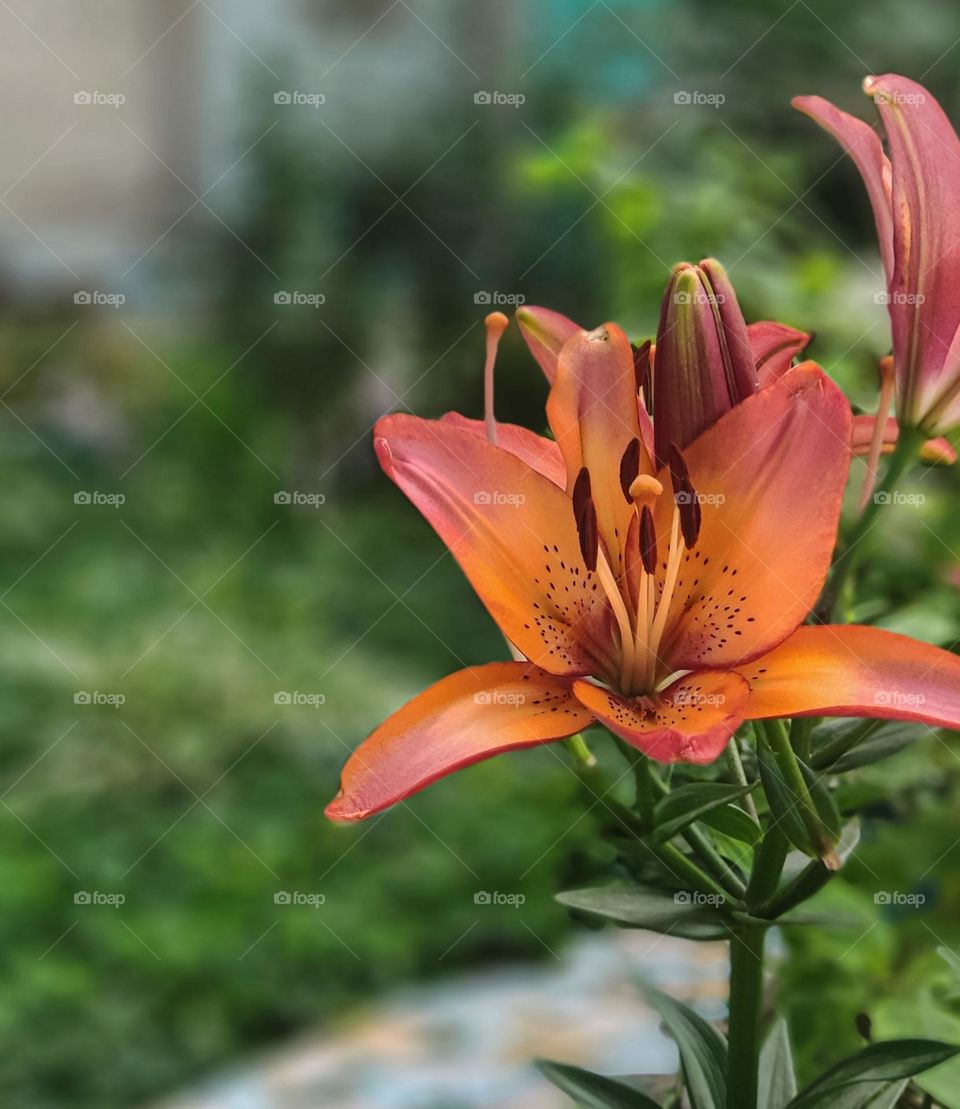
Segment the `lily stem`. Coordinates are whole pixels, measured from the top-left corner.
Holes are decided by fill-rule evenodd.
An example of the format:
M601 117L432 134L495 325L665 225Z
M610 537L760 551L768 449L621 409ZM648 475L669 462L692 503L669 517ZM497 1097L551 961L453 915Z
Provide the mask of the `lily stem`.
M832 620L849 578L862 556L865 538L871 530L882 507L890 501L890 495L915 459L924 438L923 434L915 428L901 428L897 442L884 475L882 490L874 493L851 531L839 560L835 564L832 577L827 588L827 594L823 608L824 622Z
M765 926L752 924L739 926L730 936L730 993L729 1000L727 1089L726 1104L733 1109L757 1109L760 1038L763 985L763 969Z
M745 787L749 784L739 748L737 737L733 736L727 746L725 754L733 776L736 782ZM743 798L744 807L753 820L759 824L758 812L752 795L748 793Z

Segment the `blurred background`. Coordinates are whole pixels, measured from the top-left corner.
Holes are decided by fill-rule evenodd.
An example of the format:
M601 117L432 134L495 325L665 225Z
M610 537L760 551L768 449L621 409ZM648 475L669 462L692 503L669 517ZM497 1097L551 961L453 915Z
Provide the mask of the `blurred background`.
M748 0L726 9L697 0L495 0L482 4L436 0L154 0L4 0L0 5L0 366L2 705L0 716L0 1088L4 1105L489 1106L564 1104L528 1066L536 1053L622 1071L670 1070L672 1055L629 988L630 967L652 960L668 985L722 1016L724 953L637 934L586 934L551 897L557 889L603 879L608 861L564 748L556 745L482 763L359 828L332 827L321 816L347 752L407 697L461 665L504 657L504 644L439 541L374 465L370 427L387 410L481 413L482 316L493 307L544 303L591 327L613 317L637 340L653 333L669 266L713 254L729 267L748 319L775 318L818 333L811 352L868 411L876 403L875 360L890 348L879 261L862 184L830 138L788 106L791 95L816 91L869 119L862 76L894 69L923 81L960 119L960 53L952 11L934 0L837 5L824 0ZM878 1036L906 1031L960 1039L960 1011L934 948L960 944L960 763L949 738L932 736L856 779L869 811L859 852L818 905L853 924L780 936L782 993L805 1076L857 1045L856 1013L870 1012ZM858 616L949 646L960 637L958 475L939 469L917 477L914 503L889 508ZM497 387L498 416L542 428L545 383L514 328L504 337ZM911 894L911 904L877 905L891 889Z

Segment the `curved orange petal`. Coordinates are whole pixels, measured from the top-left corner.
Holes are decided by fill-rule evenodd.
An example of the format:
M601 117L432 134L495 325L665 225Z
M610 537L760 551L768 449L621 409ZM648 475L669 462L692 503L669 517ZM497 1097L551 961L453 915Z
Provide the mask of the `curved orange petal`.
M866 122L837 108L824 98L817 96L798 96L791 101L792 105L812 119L835 138L854 162L865 184L872 207L883 261L888 280L892 279L894 268L894 231L891 195L891 167L879 136Z
M360 820L393 804L447 774L498 753L562 738L575 733L591 723L591 715L570 692L569 685L527 663L499 662L468 669L449 675L407 703L374 731L349 758L343 770L340 790L325 811L330 819L345 821Z
M801 353L811 341L813 335L774 321L760 321L747 326L747 332L761 388L776 380L791 367L793 359Z
M531 352L541 367L548 381L552 385L556 376L557 366L560 351L565 342L580 329L579 325L560 313L541 307L525 305L517 309L515 316L521 332Z
M375 447L382 467L425 516L452 553L504 635L531 661L555 674L613 673L614 638L608 604L595 577L584 567L570 499L562 490L505 448L494 445L450 421L432 421L396 413L379 420L375 430Z
M542 474L561 489L566 485L566 471L559 447L554 440L539 435L525 427L497 421L497 445L515 455L533 469ZM485 421L478 419L471 419L455 412L449 412L440 418L440 422L463 429L483 439L487 439Z
M951 465L957 461L957 451L947 439L943 438L928 439L920 448L919 456L923 461L934 464ZM871 415L856 415L853 422L852 454L856 457L867 455L871 446L876 417ZM895 417L887 417L881 451L885 454L891 454L899 437L899 427Z
M567 490L571 491L582 466L589 470L599 533L609 554L615 574L622 570L621 553L634 508L626 502L620 482L620 462L627 447L633 439L641 440L641 454L645 454L638 417L637 388L631 343L616 324L608 323L591 332L578 331L561 349L556 378L547 401L547 416L567 467ZM650 472L650 462L644 458L640 466Z
M817 365L807 362L791 369L778 380L728 412L684 452L693 486L701 502L702 523L696 547L686 553L674 591L660 653L667 671L731 666L771 649L796 629L816 601L829 567L850 460L851 415L847 400ZM664 495L657 505L657 534L668 535L673 498ZM668 471L658 475L666 488L671 483Z
M960 657L929 644L874 627L851 625L801 627L775 650L738 669L752 687L746 713L747 718L818 715L879 717L919 721L936 726L960 729Z
M598 720L625 741L658 762L710 763L720 756L731 736L742 720L749 692L746 682L735 672L702 671L682 677L661 693L649 698L627 698L589 682L578 680L573 683L573 692Z

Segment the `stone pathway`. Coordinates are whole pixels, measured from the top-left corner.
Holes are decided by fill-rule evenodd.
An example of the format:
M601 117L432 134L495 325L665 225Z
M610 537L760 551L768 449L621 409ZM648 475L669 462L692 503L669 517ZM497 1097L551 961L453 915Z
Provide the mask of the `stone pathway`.
M631 982L639 973L710 1018L724 1016L728 957L723 944L695 944L646 932L608 930L574 940L556 963L485 970L394 994L356 1016L351 1025L335 1034L312 1034L262 1059L212 1076L206 1083L153 1109L569 1109L571 1102L542 1079L529 1062L539 1056L579 1064L607 1074L671 1074L677 1067L674 1045L660 1032L656 1015L641 1001Z

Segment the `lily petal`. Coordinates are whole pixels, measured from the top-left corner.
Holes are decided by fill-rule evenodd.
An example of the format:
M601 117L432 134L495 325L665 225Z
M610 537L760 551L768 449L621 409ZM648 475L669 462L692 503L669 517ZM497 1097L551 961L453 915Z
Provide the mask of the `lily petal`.
M565 342L581 329L578 325L565 316L549 309L533 306L522 306L515 313L520 330L532 353L541 367L548 381L552 385L556 376L559 353Z
M775 321L760 321L747 326L747 332L761 388L773 382L790 368L794 359L805 349L812 339L812 335Z
M801 627L775 650L738 669L751 686L746 718L819 715L880 717L918 721L935 726L960 729L960 657L929 644L874 627L853 625Z
M894 230L891 203L891 167L878 135L867 123L837 108L820 96L799 96L792 100L792 106L807 115L829 133L833 135L857 166L866 187L873 211L884 268L889 282L894 274Z
M920 447L919 456L923 461L934 464L951 465L957 461L957 451L947 439L941 437L928 440ZM859 415L854 417L853 425L852 452L855 457L865 456L869 453L876 417L871 415ZM886 421L882 446L882 453L891 454L899 437L899 427L895 417L888 417Z
M570 500L563 491L507 449L494 445L450 421L433 421L398 413L380 419L375 430L375 448L384 470L416 505L444 541L505 636L527 659L556 674L611 673L614 640L608 604L595 578L584 566Z
M411 795L442 776L504 751L538 744L572 735L590 723L592 714L573 697L568 684L524 662L499 662L459 671L442 679L389 717L349 758L343 770L340 791L327 808L326 815L333 820L350 821L362 819Z
M866 79L863 87L873 99L884 124L892 169L892 201L895 268L889 287L889 307L898 372L898 417L903 424L946 428L930 410L946 406L955 396L960 363L954 342L960 316L960 208L957 185L960 174L960 141L946 115L929 91L905 77L890 74Z
M608 323L591 332L579 331L562 346L557 374L547 402L547 415L567 468L567 489L571 492L582 467L589 471L599 533L618 575L622 569L621 552L634 510L626 501L621 484L620 465L623 454L633 440L640 441L641 455L646 456L638 421L637 394L632 345L616 324ZM652 467L648 457L643 457L639 465L649 473Z
M660 652L666 671L730 666L770 650L796 629L816 601L829 568L850 461L851 418L849 405L835 383L814 363L806 362L788 371L777 381L729 411L684 452L692 485L701 503L702 523L696 547L686 553L673 595ZM657 504L657 533L668 535L673 497L662 496ZM657 475L666 488L670 480L669 471Z
M554 484L563 489L566 482L566 470L559 447L554 440L539 435L524 426L497 422L497 445L515 455L533 469L547 477ZM450 412L441 417L441 422L466 430L482 439L487 440L486 426L483 420L469 418L455 412Z
M710 763L720 756L731 736L742 720L749 693L747 683L735 672L704 671L684 676L656 696L648 698L627 698L586 681L578 680L573 683L573 692L598 720L625 741L658 762Z

